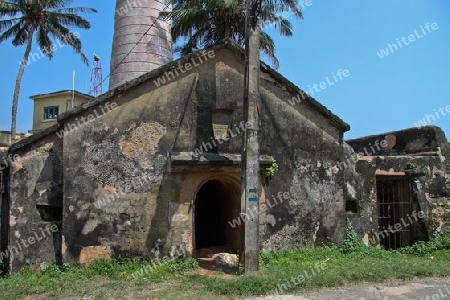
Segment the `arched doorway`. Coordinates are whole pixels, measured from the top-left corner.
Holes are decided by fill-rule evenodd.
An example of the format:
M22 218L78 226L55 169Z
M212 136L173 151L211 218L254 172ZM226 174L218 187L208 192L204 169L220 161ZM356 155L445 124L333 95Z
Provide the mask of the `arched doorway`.
M239 218L240 208L240 190L239 186L231 181L216 179L208 181L201 186L196 195L194 216L195 224L195 247L197 250L212 247L225 246L229 246L233 252L237 253L239 249L239 226L232 220Z

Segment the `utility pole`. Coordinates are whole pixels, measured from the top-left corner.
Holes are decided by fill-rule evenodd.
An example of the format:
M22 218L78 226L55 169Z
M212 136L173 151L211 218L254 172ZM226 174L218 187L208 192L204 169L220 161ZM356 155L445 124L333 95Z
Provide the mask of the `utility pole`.
M259 92L260 76L260 60L259 53L260 45L258 13L260 9L261 0L246 0L246 18L245 65L244 115L246 122L252 124L247 127L243 140L242 162L241 203L241 209L244 208L245 218L244 243L244 262L245 272L255 272L259 270L259 197L260 193L259 162L259 114L260 96Z

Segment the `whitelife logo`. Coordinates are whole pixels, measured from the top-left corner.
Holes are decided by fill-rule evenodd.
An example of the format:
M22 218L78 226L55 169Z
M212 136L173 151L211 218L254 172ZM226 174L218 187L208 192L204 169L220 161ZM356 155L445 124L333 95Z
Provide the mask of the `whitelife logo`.
M85 123L92 121L99 117L108 113L116 108L117 108L117 103L113 102L111 104L108 102L106 103L105 103L103 108L101 105L99 107L101 111L101 114L97 113L97 109L94 109L92 114L90 114L86 117L84 116L79 119L77 117L75 123L68 123L66 127L62 130L58 132L56 132L57 136L61 139L62 138L69 133L76 130L82 125Z
M56 39L56 41L58 45L55 44L51 44L51 46L42 48L43 49L39 49L40 54L38 53L31 52L28 58L28 61L24 60L18 62L19 66L20 65L24 64L29 65L33 62L35 62L40 59L46 56L47 56L48 53L57 51L59 45L59 48L63 48L64 46L69 45L72 41L73 40L77 38L80 38L80 34L79 32L75 32L67 35L62 38L62 41L58 39Z
M190 59L190 62L187 62L183 65L181 65L181 62L178 62L178 66L171 71L168 71L164 72L164 75L160 77L156 80L154 80L155 85L158 87L174 79L180 75L179 70L181 73L185 73L193 68L193 66L198 66L203 63L209 60L207 59L216 57L214 51L212 51L206 52L205 50L201 50L202 55L197 56Z
M259 208L259 213L264 213L268 208L271 208L279 204L283 203L284 200L289 200L291 196L289 192L278 192L277 197L273 196L272 194L273 204L269 201L269 197L267 200L266 198L266 203L262 203ZM240 217L238 217L228 222L231 227L234 228L237 226L240 226L243 221L244 223L246 219L251 219L255 217L256 216L254 215L258 213L258 208L254 208L254 210L249 210L248 212L244 213L240 213ZM278 198L280 202L277 201Z
M244 132L247 128L251 126L252 122L249 121L245 123L242 120L239 125L239 128L235 123L234 125L234 129L236 133L237 134L233 134L233 132L231 128L227 130L227 134L226 134L220 138L216 139L215 137L210 137L209 141L205 142L203 142L201 146L194 149L194 150L191 154L191 155L196 157L197 158L203 153L213 149L215 147L217 147L217 143L222 144L222 143L231 139L235 137ZM240 127L242 131L239 130Z
M318 84L314 83L312 86L308 84L308 88L310 93L309 94L303 91L300 91L300 94L288 100L289 104L292 106L304 100L309 96L313 96L314 94L326 89L327 88L341 81L349 76L350 76L350 71L347 69L341 70L343 69L340 69L336 71L336 75L333 71L331 74L332 79L331 79L327 76L325 77L325 81L323 81Z
M0 261L7 258L11 255L13 254L13 250L14 250L16 255L25 248L27 248L31 245L44 239L48 236L49 236L58 231L58 229L57 225L53 224L51 226L49 225L46 226L45 229L40 228L40 234L37 234L39 233L35 231L34 233L34 237L29 237L25 240L21 238L19 242L17 242L17 247L15 246L8 246L6 251L2 252L0 252ZM23 248L22 247L23 244Z
M436 119L440 119L440 116L436 110L435 108L434 111L434 115L432 114L426 114L424 118L416 123L414 123L414 127L415 126L418 128L425 126L432 123L432 122L436 122ZM441 107L437 110L440 112L441 116L445 116L450 113L450 105L448 105L445 107L445 111L444 112L444 108Z
M358 159L358 156L371 156L375 154L377 152L387 147L388 143L385 139L381 140L381 143L378 139L374 142L373 146L370 142L369 145L371 151L368 151L366 146L363 148L363 152L359 152L357 156L353 155L351 155L344 161L338 162L336 166L329 167L326 171L327 175L330 176L336 173L340 170L342 170L348 166L349 166L356 163ZM335 168L337 167L338 169Z
M379 231L379 232L375 234L378 241L379 242L383 239L387 238L391 234L393 234L403 229L408 227L414 223L415 222L411 219L413 218L417 223L418 219L422 219L426 216L424 212L422 211L416 212L418 211L413 211L411 214L411 217L408 213L407 216L409 223L406 223L404 219L402 218L400 219L401 223L397 223L394 225L389 225L388 228L382 228L385 230ZM371 240L371 241L374 245L376 242L375 236L373 236Z
M399 50L398 46L401 49L403 47L401 42L403 42L403 45L406 46L415 41L422 38L427 35L427 31L428 33L432 33L431 28L433 31L438 29L438 23L434 22L430 24L430 22L425 23L426 32L425 30L422 26L422 24L420 27L423 35L419 35L421 34L416 30L414 30L414 34L409 34L407 38L403 36L400 40L396 37L397 44L392 44L388 43L386 48L381 50L375 53L381 58L381 59L387 56L389 56L389 54Z

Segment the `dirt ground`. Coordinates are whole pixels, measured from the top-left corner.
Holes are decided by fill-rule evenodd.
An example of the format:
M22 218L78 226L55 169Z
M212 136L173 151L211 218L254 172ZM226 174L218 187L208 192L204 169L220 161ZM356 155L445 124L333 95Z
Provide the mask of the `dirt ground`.
M415 299L428 300L450 300L450 278L428 278L426 279L419 279L411 281L394 281L389 283L360 285L356 286L350 286L333 289L325 289L313 292L309 292L296 295L284 295L265 297L255 297L247 298L247 300L305 300L309 299L313 300L346 299L371 300Z

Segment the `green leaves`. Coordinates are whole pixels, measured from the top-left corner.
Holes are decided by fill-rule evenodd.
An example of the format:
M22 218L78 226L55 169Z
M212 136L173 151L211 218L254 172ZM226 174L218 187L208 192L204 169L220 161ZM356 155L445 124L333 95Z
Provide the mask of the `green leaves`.
M38 45L41 51L51 60L53 56L53 50L51 38L58 41L71 46L80 55L83 62L88 66L88 60L81 50L81 42L69 28L75 28L88 29L91 27L90 22L76 14L98 12L95 9L82 7L68 8L66 6L72 3L72 0L48 0L44 1L34 0L0 0L0 17L11 17L0 21L0 42L12 39L13 46L20 46L27 43L29 34L36 35ZM67 36L72 36L76 38L68 39Z
M96 12L96 10L91 8L66 8L74 0L0 0L0 43L5 41L11 39L14 46L20 46L26 44L26 47L16 80L13 98L11 130L11 136L14 141L16 137L16 126L17 110L20 91L21 80L31 52L34 34L37 36L37 42L40 52L44 53L49 59L52 59L54 50L50 37L52 37L59 42L69 45L80 55L83 62L88 66L88 60L81 50L81 40L67 27L87 29L90 29L90 23L86 20L75 13L81 13ZM75 38L67 38L70 36L75 36Z
M406 247L395 250L394 252L411 255L422 256L430 255L434 252L443 250L447 251L450 250L450 231L441 234L437 234L433 231L433 238L429 242L419 241L411 246Z
M180 38L186 38L185 44L175 49L175 51L185 55L190 53L196 50L210 46L226 38L229 38L244 47L245 35L245 0L175 0L173 3L173 9L169 12L161 12L160 14L165 20L172 19L172 27L171 31L173 39L175 42ZM286 17L303 18L302 13L297 6L297 2L293 0L263 0L258 13L263 27L268 24L274 27L280 35L289 37L293 35L292 25ZM280 66L279 62L275 56L275 45L273 39L265 32L260 30L260 48L269 58L276 69Z
M346 229L346 235L343 241L339 243L332 246L332 248L339 250L341 253L346 254L359 252L364 253L367 249L367 248L363 243L363 242L358 239L357 234L351 223L351 222L347 217L346 222L347 222Z
M405 168L406 170L410 170L418 168L418 166L414 163L408 163L406 167Z
M266 169L265 173L264 173L266 177L273 177L276 172L278 171L279 167L275 160L273 156L270 156L270 157L272 161L272 165Z

